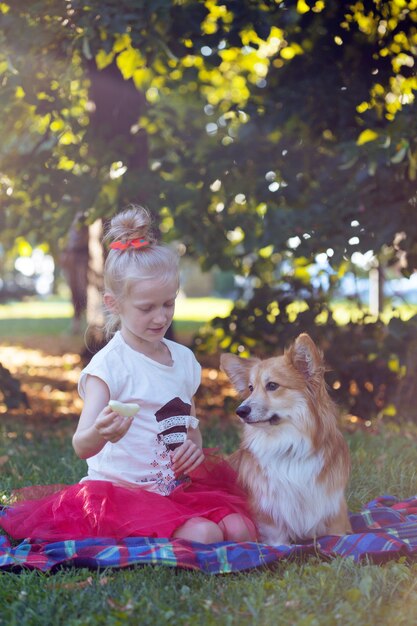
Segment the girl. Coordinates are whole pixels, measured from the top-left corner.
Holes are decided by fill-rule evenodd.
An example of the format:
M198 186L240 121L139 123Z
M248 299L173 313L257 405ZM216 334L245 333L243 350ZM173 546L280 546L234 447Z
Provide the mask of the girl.
M202 439L195 413L193 397L200 383L200 367L190 349L163 337L172 322L179 283L177 255L169 248L156 242L150 231L150 216L144 208L133 207L112 218L106 238L111 244L104 271L104 303L109 315L106 330L112 337L106 346L95 355L80 376L79 389L84 405L73 439L73 447L79 457L87 460L88 474L78 484L65 487L41 499L17 502L0 517L0 525L12 536L59 540L98 536L121 538L131 536L171 537L206 543L228 540L243 541L255 539L255 528L248 515L244 496L237 486L233 471L227 463L202 451ZM110 400L139 405L136 415L125 417L109 407Z

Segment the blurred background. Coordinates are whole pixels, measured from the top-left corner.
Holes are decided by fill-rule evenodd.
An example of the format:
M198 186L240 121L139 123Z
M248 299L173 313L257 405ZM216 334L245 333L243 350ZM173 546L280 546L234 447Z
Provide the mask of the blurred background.
M74 0L0 2L0 362L0 410L31 415L47 410L39 402L54 399L53 412L76 415L80 407L73 389L80 369L102 341L101 279L104 256L100 238L107 219L133 202L151 209L162 238L181 254L181 287L173 329L174 337L193 348L204 366L205 401L222 408L218 356L221 351L268 356L282 351L301 332L309 332L325 353L329 390L354 423L370 425L379 420L417 421L417 405L414 398L417 380L417 192L417 117L416 112L417 2L401 0L345 2L329 1L182 0L81 2Z

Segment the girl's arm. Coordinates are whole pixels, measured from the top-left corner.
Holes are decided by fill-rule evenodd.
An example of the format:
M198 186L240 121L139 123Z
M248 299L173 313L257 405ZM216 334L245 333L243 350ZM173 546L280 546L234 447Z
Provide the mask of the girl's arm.
M202 449L202 435L200 430L198 426L197 428L189 428L188 431L187 436L187 440L189 440L193 442L198 448Z
M202 436L199 428L188 428L187 439L183 444L175 450L172 456L172 465L174 473L177 477L183 475L188 474L197 468L204 461L204 454L202 450ZM192 404L190 414L194 416L196 412L194 402Z
M77 455L81 458L85 459L95 455L101 450L108 441L114 443L123 437L129 429L134 417L125 418L111 410L108 404L110 397L108 388L104 381L97 377L88 374L86 382L84 404L77 428L72 439L73 447Z

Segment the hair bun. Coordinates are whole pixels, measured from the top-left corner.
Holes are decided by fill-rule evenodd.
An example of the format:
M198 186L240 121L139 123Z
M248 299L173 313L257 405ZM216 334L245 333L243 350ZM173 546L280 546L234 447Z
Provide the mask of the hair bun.
M125 242L134 239L145 239L150 243L156 242L151 230L152 219L150 214L147 209L137 205L131 205L131 206L113 217L111 221L105 236L105 241L120 241Z

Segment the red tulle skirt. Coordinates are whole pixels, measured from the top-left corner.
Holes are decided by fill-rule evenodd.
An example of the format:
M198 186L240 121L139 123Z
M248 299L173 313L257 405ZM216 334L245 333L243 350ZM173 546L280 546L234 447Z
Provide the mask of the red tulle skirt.
M0 526L12 537L18 539L28 538L55 541L93 537L109 537L119 539L127 537L169 537L188 520L197 517L204 517L218 524L228 514L237 513L245 517L251 525L249 512L244 492L238 487L235 472L227 462L216 457L206 456L205 461L192 474L191 479L179 484L170 495L164 496L138 488L128 488L106 481L90 480L72 485L53 485L22 488L14 492L15 502L0 514Z

